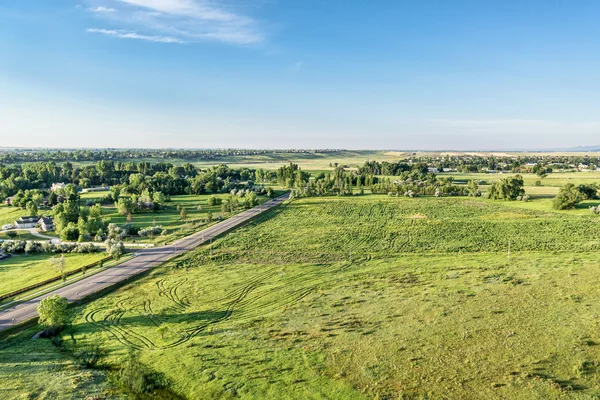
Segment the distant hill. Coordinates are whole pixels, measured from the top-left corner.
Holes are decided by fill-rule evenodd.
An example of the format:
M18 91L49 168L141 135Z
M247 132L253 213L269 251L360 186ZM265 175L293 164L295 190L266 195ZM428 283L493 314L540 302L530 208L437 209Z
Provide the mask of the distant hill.
M569 148L565 148L553 149L553 151L577 152L599 152L600 150L600 145L594 145L590 146L580 146Z

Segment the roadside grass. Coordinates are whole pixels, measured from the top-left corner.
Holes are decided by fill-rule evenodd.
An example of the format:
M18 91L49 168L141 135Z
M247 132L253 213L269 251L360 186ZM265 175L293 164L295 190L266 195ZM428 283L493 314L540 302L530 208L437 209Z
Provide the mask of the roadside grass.
M166 234L160 236L143 238L137 237L127 238L127 241L131 241L141 243L153 243L158 244L165 243L190 234L198 230L203 229L216 222L217 217L222 216L221 205L208 206L208 199L213 196L224 200L228 195L222 194L206 194L204 195L187 195L171 196L171 201L165 204L166 208L164 211L156 212L151 211L132 214L132 225L143 228L155 225L160 225L166 230ZM121 226L127 223L127 217L119 215L116 209L113 205L102 205L103 217L109 219L109 222L114 223ZM187 218L184 220L181 219L180 214L182 208L186 208ZM259 196L259 201L262 202L269 200L266 196ZM213 221L209 224L208 219L209 212L213 215ZM238 207L235 213L244 211L243 207ZM232 215L228 213L223 216L227 218Z
M23 302L44 294L61 287L71 284L103 270L120 264L134 257L134 253L127 253L118 259L107 260L102 266L98 265L91 267L84 272L82 271L78 273L68 276L66 281L58 280L49 283L18 294L14 296L6 298L0 302L0 310L5 308L14 306L17 303Z
M63 333L64 353L57 354L48 340L35 341L40 353L47 355L42 368L32 369L23 388L18 387L23 377L6 366L32 346L25 333L13 336L13 346L0 348L0 379L7 384L9 399L42 389L53 357L60 363L65 353L76 353L79 345L96 344L107 352L102 364L117 367L132 350L139 355L141 365L165 376L170 390L189 398L319 398L342 399L381 398L494 398L527 399L597 398L600 394L600 332L598 328L600 293L597 252L600 241L596 216L514 207L515 203L463 198L402 198L372 195L351 197L296 199L216 241L210 248L202 247L99 299L74 308L72 325ZM98 371L78 370L73 374L76 379ZM511 240L510 259L506 243Z
M5 294L50 278L61 275L60 273L52 264L50 259L61 255L43 253L45 254L25 255L15 255L7 259L0 261L0 295ZM107 255L104 253L94 253L92 254L65 254L65 272L73 270L100 260Z

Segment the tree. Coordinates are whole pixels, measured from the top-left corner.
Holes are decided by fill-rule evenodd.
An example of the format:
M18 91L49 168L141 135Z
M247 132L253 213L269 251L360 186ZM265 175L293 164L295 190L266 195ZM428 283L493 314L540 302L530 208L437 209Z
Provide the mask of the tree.
M251 192L247 194L246 194L244 203L246 207L247 208L251 208L257 205L258 205L258 198L256 194L257 193Z
M510 200L515 200L516 198L525 194L523 177L520 175L517 175L505 178L493 184L490 189L487 196L491 199Z
M38 214L38 208L34 201L28 201L26 207L27 211L29 216L37 216Z
M73 223L74 222L69 222L65 227L61 229L60 235L62 240L67 241L75 241L79 239L80 233L78 226Z
M553 201L553 207L560 210L571 209L575 207L577 203L581 202L583 199L581 192L572 184L568 184L561 188L559 192Z
M48 328L58 329L64 326L68 320L68 303L66 298L59 296L55 294L42 300L38 305L37 309L39 316L39 323Z
M185 207L183 207L182 209L181 207L180 215L180 219L182 220L186 220L187 218L187 212Z
M115 205L119 214L123 216L125 216L134 212L134 204L131 198L127 197L120 197Z
M58 257L51 257L50 262L54 268L58 270L64 282L66 280L65 267L66 263L65 259L64 254L60 254L62 255Z
M581 194L583 199L586 200L591 199L595 199L597 196L597 189L598 191L597 185L592 183L593 184L581 184L576 187L576 188Z
M479 186L477 182L474 180L469 180L467 187L467 189L469 193L470 196L480 196L481 194L479 190Z

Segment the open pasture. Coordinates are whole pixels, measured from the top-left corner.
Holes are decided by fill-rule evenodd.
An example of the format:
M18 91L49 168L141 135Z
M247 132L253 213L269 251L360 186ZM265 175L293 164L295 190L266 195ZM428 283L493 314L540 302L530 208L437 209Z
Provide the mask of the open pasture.
M131 352L138 354L141 365L164 376L170 391L188 398L504 398L592 398L600 394L600 355L598 321L600 294L597 254L599 239L596 217L517 208L507 203L461 198L392 198L385 196L364 196L351 198L314 198L297 200L216 241L211 248L201 248L104 297L76 308L72 325L62 336L67 349L75 354L78 345L97 344L108 353L102 363L116 366ZM0 363L14 363L15 348L0 350ZM0 378L11 384L18 377L3 370ZM29 345L24 335L13 338L16 347ZM512 248L509 260L507 248L509 238ZM13 388L9 395L22 393Z

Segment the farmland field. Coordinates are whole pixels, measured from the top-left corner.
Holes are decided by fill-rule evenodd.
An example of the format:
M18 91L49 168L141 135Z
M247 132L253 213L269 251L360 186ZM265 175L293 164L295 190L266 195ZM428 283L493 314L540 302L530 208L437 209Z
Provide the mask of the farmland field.
M63 397L76 398L99 393L119 397L112 383L110 370L81 368L75 360L81 346L97 343L106 353L103 366L117 366L133 353L145 368L162 377L166 393L191 398L481 398L593 398L600 395L600 333L598 325L600 294L597 254L600 243L597 215L546 211L543 200L507 203L465 198L406 198L371 196L299 199L218 240L209 248L201 248L102 298L74 308L72 325L62 334L63 344L59 350L48 341L31 343L31 330L11 337L11 346L0 347L0 374L8 398L37 394L70 381ZM33 348L40 357L20 359L18 355ZM26 364L39 366L22 382Z

